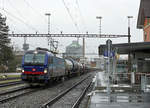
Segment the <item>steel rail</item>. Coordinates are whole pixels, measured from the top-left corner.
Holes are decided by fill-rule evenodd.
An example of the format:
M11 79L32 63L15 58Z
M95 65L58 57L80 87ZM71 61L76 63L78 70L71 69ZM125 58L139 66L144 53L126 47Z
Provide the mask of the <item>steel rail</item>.
M8 91L0 93L0 96L6 95L12 93L16 92L30 88L30 86L25 86L23 87L17 87L13 90Z
M32 89L28 91L27 92L16 95L5 98L0 100L0 103L3 103L16 98L22 96L23 96L32 92L38 91L35 89L34 90Z
M49 87L44 87L37 89L32 89L24 93L23 93L13 96L7 97L9 98L0 99L0 103L3 103L16 98L19 97L26 95L33 92L39 91L50 87L48 86ZM3 95L7 94L6 95L8 94L6 93L12 93L23 90L33 88L29 86L28 86L24 88L20 88L20 90L18 89L19 90L10 91L3 93L0 94L0 96Z
M12 82L6 83L2 83L1 82L0 87L13 86L11 85L23 84L25 82L21 81L16 81Z
M62 92L51 100L46 102L47 103L45 103L39 108L47 108L49 106L53 105L55 103L66 94L74 88L80 84L89 77L90 77L90 75L80 81L78 82L74 85L63 92Z
M87 87L86 87L77 100L72 107L73 108L78 108L81 102L81 101L84 97L88 89L92 83L91 81Z
M0 81L13 80L17 79L21 79L21 77L13 77L11 78L1 78Z

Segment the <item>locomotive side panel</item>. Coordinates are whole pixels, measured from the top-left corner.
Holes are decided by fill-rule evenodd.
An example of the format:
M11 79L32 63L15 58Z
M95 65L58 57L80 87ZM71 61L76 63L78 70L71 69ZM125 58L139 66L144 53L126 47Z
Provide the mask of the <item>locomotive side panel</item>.
M65 63L64 59L56 57L53 57L53 75L51 76L55 77L64 76L65 74Z

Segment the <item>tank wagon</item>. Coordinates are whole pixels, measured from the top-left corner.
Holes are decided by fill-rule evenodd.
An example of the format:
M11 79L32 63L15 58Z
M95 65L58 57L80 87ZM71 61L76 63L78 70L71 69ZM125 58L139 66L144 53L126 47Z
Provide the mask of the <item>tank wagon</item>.
M55 56L55 55L46 49L40 48L35 49L37 50L31 50L26 52L23 57L22 62L22 72L21 77L23 81L26 81L30 83L47 83L52 80L58 79L66 77L69 77L73 75L79 75L83 73L84 72L84 68L82 64L76 61L71 58L63 58Z

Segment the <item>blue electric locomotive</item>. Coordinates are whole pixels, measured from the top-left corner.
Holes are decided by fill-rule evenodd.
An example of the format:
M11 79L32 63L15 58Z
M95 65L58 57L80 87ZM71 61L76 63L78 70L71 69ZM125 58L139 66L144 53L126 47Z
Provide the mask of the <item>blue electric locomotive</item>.
M32 82L47 82L53 78L58 77L65 76L65 60L62 58L57 57L53 55L54 54L48 51L42 50L34 50L32 51L27 51L23 57L22 64L22 74L21 76L22 80Z
M55 56L54 54L45 49L38 48L35 50L28 51L24 54L22 62L22 72L21 77L23 81L28 81L30 83L47 83L52 80L57 79L58 79L75 74L80 75L78 74L83 73L83 65L80 63L70 58L68 58L66 59Z

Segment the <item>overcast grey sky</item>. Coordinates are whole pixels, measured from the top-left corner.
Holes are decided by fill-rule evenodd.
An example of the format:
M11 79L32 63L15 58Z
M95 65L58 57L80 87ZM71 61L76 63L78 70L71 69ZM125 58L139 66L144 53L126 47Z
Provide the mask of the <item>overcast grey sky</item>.
M99 20L95 18L97 17L95 16L102 16L102 34L127 34L127 28L128 22L127 17L128 15L132 15L134 17L131 21L131 36L132 34L131 40L132 42L136 42L143 41L143 31L136 28L138 12L140 3L140 0L4 0L0 0L0 13L7 17L7 23L10 27L10 32L13 31L16 33L34 33L38 30L38 33L47 33L47 18L44 14L47 12L51 12L51 33L60 33L60 31L63 31L63 33L78 33L80 31L80 33L84 33L87 31L90 33L98 33L99 28ZM98 49L98 46L105 43L106 39L86 39L86 53L90 53L95 52L97 53ZM30 44L30 49L34 49L37 46L44 47L48 47L47 44L46 38L28 38L27 42ZM54 38L60 42L59 47L60 52L64 52L65 50L65 46L69 45L75 38ZM23 38L14 38L13 37L12 42L21 48L22 48L22 46ZM120 38L116 39L112 39L113 43L125 43L127 42L127 38ZM74 20L72 21L64 5L63 1L64 1L66 5L70 12L73 19ZM78 31L76 27L75 27L73 21L77 24L78 28L79 26L79 31ZM80 38L80 44L82 44L82 40ZM23 24L28 22L28 25Z

